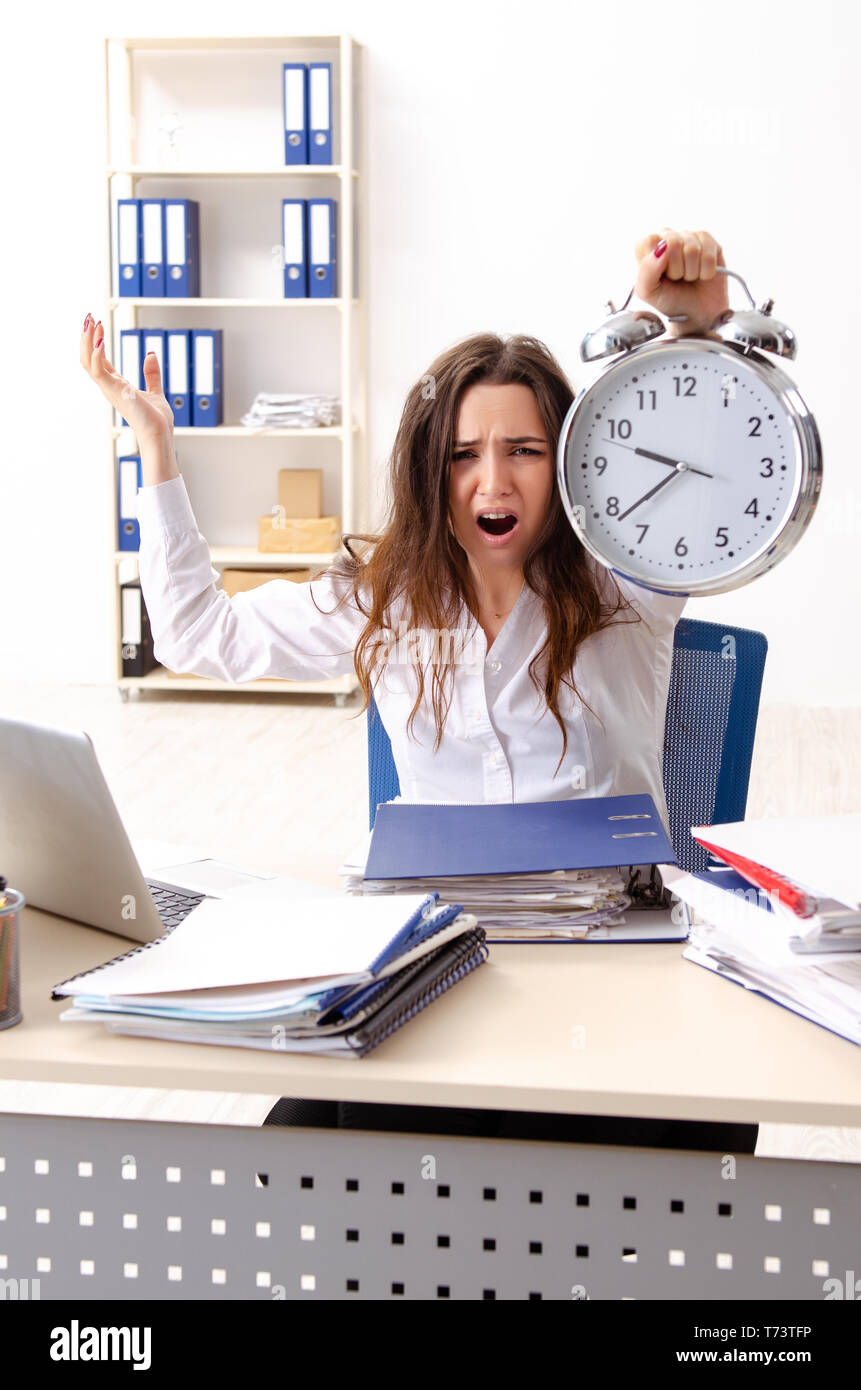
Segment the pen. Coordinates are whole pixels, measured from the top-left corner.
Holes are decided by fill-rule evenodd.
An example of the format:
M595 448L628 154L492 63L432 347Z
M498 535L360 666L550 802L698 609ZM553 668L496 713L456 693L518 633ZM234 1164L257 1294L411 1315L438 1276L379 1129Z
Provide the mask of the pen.
M798 917L809 918L817 912L817 901L782 875L742 856L718 847L697 836L698 842L734 868L753 885L773 894Z

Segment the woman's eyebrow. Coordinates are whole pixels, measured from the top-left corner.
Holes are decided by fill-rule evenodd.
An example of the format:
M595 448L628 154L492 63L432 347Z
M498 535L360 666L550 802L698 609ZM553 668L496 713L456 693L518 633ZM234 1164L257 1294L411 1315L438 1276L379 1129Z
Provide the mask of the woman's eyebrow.
M502 442L520 444L530 442L546 443L547 441L543 437L531 436L523 436L521 437L505 437ZM478 439L467 441L456 441L454 446L455 448L470 447L480 443Z

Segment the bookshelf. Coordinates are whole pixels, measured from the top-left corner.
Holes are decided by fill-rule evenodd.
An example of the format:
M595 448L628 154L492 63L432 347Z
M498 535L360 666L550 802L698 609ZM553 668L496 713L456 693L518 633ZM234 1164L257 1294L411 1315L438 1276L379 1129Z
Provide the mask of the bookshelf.
M268 553L257 549L257 518L274 510L279 468L322 468L325 513L340 515L343 532L366 529L369 504L367 469L367 63L365 47L344 32L334 35L106 38L105 45L107 278L105 334L112 362L119 363L120 332L127 328L222 328L224 343L224 424L211 428L175 428L177 460L214 567L323 570L336 553ZM189 197L200 203L201 296L187 299L118 296L117 199L132 197ZM117 458L138 452L133 434L114 411L110 433L115 681L122 700L148 690L331 694L340 706L357 684L354 674L323 681L264 680L237 684L200 677L169 674L161 665L145 676L122 676L120 584L137 577L137 555L117 549ZM285 299L279 258L281 198L332 197L337 201L338 298ZM332 62L333 137L331 165L284 165L281 74L283 62ZM328 427L249 429L239 423L258 391L316 391L341 397L341 424Z

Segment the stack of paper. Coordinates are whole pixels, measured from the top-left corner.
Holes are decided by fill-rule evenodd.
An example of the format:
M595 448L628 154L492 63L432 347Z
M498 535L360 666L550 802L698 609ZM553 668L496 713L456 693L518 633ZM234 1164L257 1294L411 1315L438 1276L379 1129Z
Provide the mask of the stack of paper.
M784 919L795 952L861 950L861 873L857 854L861 841L861 814L826 817L801 817L728 823L714 827L692 827L692 835L718 859L738 871L747 882L765 891L775 912Z
M342 897L309 899L289 905L264 901L204 900L168 934L54 988L54 998L73 996L73 1003L60 1019L104 1023L112 1032L165 1039L343 1056L362 1056L487 958L484 931L456 904L443 907L434 896L414 895L400 899L356 901Z
M241 418L241 423L249 429L292 428L308 428L340 424L341 397L331 395L258 393L249 412Z
M689 942L683 957L764 996L855 1043L861 1043L861 951L837 951L830 942L827 949L817 951L809 941L799 950L800 937L791 915L732 870L690 874L668 865L664 872L665 884L694 911Z
M631 905L631 899L624 891L624 880L618 871L557 870L541 874L463 876L456 878L420 878L407 880L363 878L364 864L348 863L341 866L348 894L381 895L435 892L446 902L455 894L463 908L473 914L492 940L507 940L533 937L568 939L589 934L596 927L614 925L624 920L623 911Z
M431 891L445 901L456 901L474 915L490 941L586 941L683 939L687 933L686 921L674 921L664 896L656 862L641 863L647 848L660 861L674 853L650 797L644 795L513 804L441 805L395 801L379 806L371 839L340 867L347 893L372 897Z

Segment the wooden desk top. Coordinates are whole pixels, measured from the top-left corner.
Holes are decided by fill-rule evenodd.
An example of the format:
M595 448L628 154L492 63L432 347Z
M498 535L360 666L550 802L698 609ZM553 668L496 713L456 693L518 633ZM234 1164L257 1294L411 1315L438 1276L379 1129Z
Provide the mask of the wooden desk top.
M23 1023L0 1033L0 1076L4 1079L293 1095L305 1097L724 1121L861 1126L861 1048L683 959L681 944L492 946L490 959L361 1061L112 1036L99 1024L58 1022L66 1003L50 999L51 986L131 948L127 940L28 907L22 915Z

